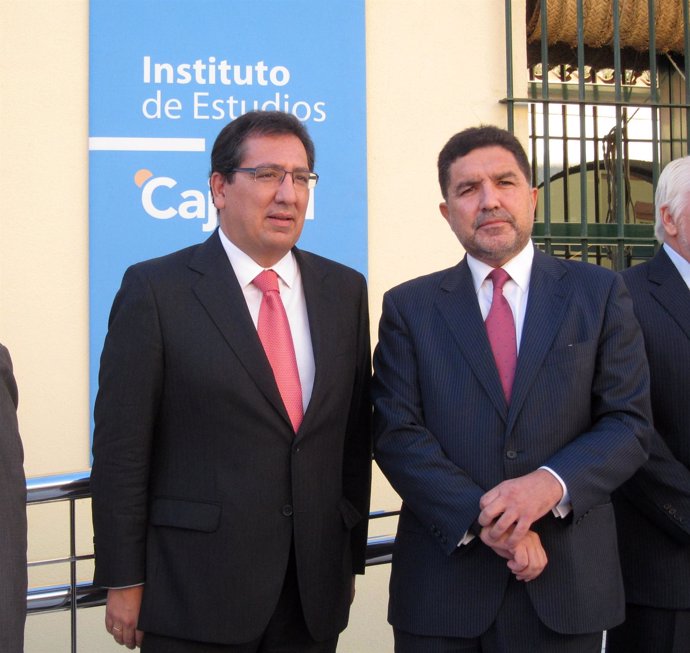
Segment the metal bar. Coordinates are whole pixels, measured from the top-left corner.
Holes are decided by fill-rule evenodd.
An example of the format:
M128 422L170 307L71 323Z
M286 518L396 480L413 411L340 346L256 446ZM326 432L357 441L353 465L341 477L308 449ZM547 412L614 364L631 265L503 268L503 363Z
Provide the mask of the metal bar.
M76 583L76 530L75 499L70 499L70 561L70 600L71 640L71 653L77 653L77 606Z
M512 15L511 0L505 0L505 19L506 41L506 58L507 94L509 98L513 96L514 89L513 82L513 61L512 26ZM509 101L507 112L507 128L512 134L514 131L514 105Z
M548 42L548 17L547 0L541 0L541 32L542 96L543 148L543 187L544 209L545 251L548 255L552 252L549 239L551 222L550 215L551 200L550 183L550 140L549 117L548 104L543 103L549 99L549 87L548 83L549 67Z
M686 65L685 64L686 72L688 68L687 63L690 54L690 4L688 0L684 0L683 5L684 27L684 54ZM686 125L685 142L690 136L690 110L687 109L690 105L690 84L686 76L684 76L685 96L685 109Z
M563 178L563 213L565 222L570 222L570 204L569 200L570 178L567 172L570 168L569 164L568 149L568 130L567 123L568 117L567 112L567 108L564 104L561 109L562 129L563 136L562 141L562 147L563 169L564 173ZM568 251L565 256L569 256Z
M659 108L680 109L686 109L688 105L683 103L661 102L654 103L648 99L644 99L639 101L613 100L608 101L604 100L587 100L556 98L552 99L546 98L541 98L537 99L528 97L516 98L501 98L498 103L505 103L510 102L515 105L532 104L563 104L570 105L628 107L647 108L651 106L655 106Z
M599 124L597 107L593 107L594 148L594 168L595 172L594 185L595 209L595 223L601 223L600 189L600 171L601 167L600 152Z
M89 484L90 480L90 472L84 471L75 473L32 478L27 480L27 504L44 503L69 499L86 498L90 496Z
M650 89L650 97L652 101L651 111L652 123L652 163L653 197L656 189L659 173L659 110L656 105L659 101L657 70L656 39L655 0L648 0L649 57Z
M615 197L614 201L615 211L614 217L618 230L619 242L616 247L614 265L617 270L623 269L623 252L624 198L623 154L622 123L622 105L616 104L615 111L615 125L614 129L615 149ZM613 0L613 44L614 66L614 85L615 99L617 103L622 103L622 77L620 43L620 0Z
M532 182L532 187L536 187L539 185L537 173L538 161L537 134L537 107L536 103L531 103L528 108L530 121L531 147L531 158L532 164L531 168ZM543 210L541 206L537 206L539 210ZM530 76L534 75L533 74L532 70L530 70Z
M579 116L580 171L580 225L581 247L581 260L587 260L588 215L587 204L587 190L588 186L587 175L587 142L586 107L583 103L578 106ZM577 47L578 73L578 101L584 102L585 98L584 25L584 17L583 0L577 0L577 36L578 43Z
M626 241L637 244L654 244L654 228L652 224L641 224L629 223L624 225L623 234ZM616 244L619 239L618 225L607 223L589 224L589 236L591 241L600 244ZM553 222L548 237L552 238L555 242L572 244L580 240L579 225L572 223L565 223ZM537 223L533 229L533 235L537 238L546 238L542 223Z
M60 558L48 559L37 561L28 562L26 567L34 567L52 565L69 563L73 559L78 562L93 559L96 557L92 554L86 554L86 555L70 557Z

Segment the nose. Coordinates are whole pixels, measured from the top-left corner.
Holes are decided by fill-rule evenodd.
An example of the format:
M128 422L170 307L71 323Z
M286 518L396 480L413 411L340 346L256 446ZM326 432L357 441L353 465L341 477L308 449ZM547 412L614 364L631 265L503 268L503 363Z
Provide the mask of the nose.
M489 182L482 184L481 191L481 207L485 210L491 210L500 207L500 202L498 194L494 184Z
M288 172L281 183L278 187L276 193L276 201L281 203L294 204L297 200L297 195L292 174Z

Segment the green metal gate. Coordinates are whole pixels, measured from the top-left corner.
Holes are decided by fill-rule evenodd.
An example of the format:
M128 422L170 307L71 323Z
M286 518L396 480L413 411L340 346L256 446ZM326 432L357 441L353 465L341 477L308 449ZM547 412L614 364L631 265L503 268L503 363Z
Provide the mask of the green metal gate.
M685 53L690 51L690 0L527 0L525 7L528 75L526 94L515 96L514 69L513 17L526 3L506 0L507 84L508 129L513 130L518 109L527 108L534 184L540 190L533 239L546 252L567 258L576 257L619 270L652 256L655 250L653 197L660 170L671 160L688 154L688 136L690 132L690 85L686 83Z

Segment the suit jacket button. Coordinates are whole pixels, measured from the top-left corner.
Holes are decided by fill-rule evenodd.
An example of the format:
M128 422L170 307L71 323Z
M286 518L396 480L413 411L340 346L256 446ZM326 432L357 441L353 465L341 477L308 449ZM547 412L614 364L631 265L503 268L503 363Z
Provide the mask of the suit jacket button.
M512 460L517 458L518 457L518 453L516 451L512 450L508 450L506 453L506 456L507 458Z
M284 505L282 509L282 514L287 517L289 517L293 515L293 507L290 505Z

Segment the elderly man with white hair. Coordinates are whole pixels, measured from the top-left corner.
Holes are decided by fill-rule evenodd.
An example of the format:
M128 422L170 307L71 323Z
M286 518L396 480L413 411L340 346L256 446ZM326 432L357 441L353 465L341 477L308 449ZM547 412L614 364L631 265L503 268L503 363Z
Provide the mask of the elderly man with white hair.
M649 460L619 492L615 500L620 552L626 591L626 622L608 633L608 653L688 652L690 644L690 155L667 164L660 176L655 197L656 213L655 235L662 246L651 260L622 272L633 299L635 312L643 331L651 375L651 395L655 430L658 436L653 442Z

